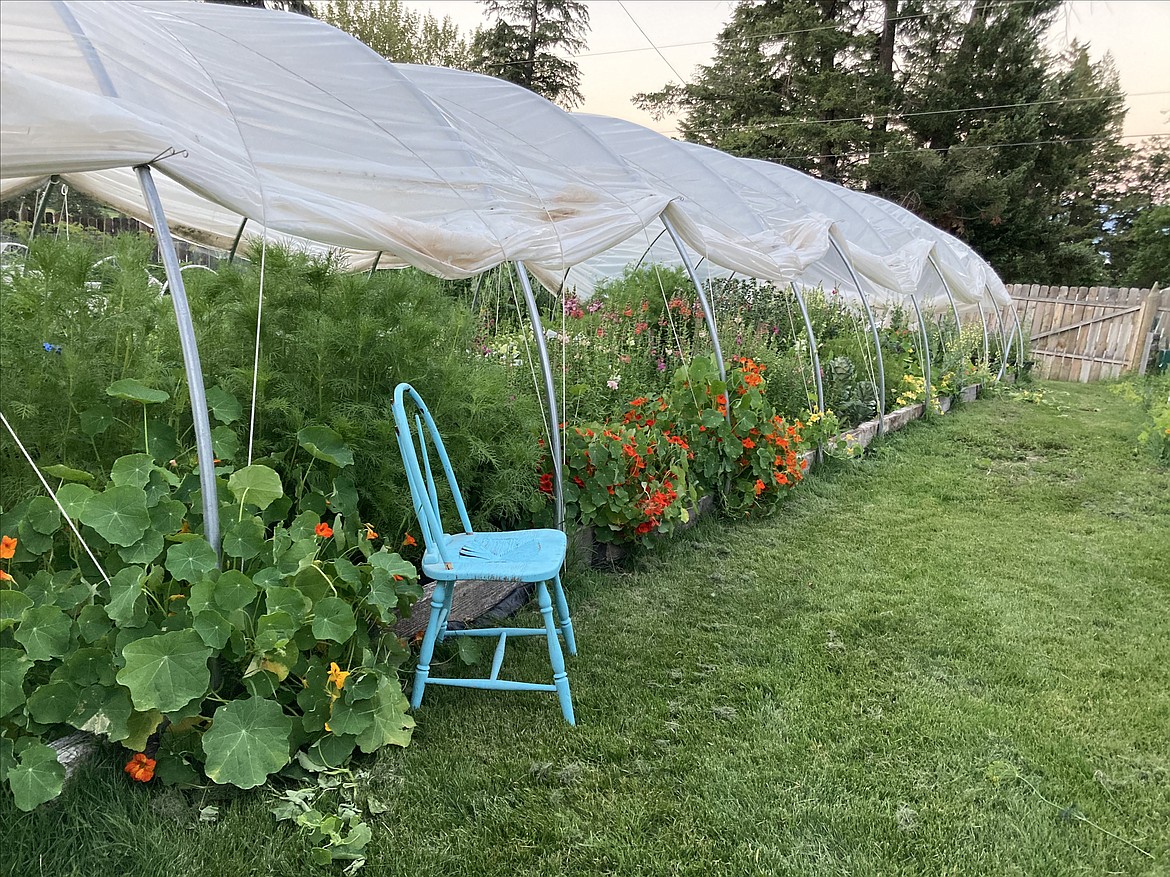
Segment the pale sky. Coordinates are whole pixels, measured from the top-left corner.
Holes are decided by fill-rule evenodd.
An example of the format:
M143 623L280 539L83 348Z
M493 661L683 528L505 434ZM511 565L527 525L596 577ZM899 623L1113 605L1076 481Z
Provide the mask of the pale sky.
M591 21L587 51L575 58L581 71L584 100L581 111L623 118L672 136L676 134L674 118L656 121L633 105L631 98L636 93L656 90L681 76L690 79L696 67L711 60L714 40L735 6L732 0L594 0L588 3ZM1094 62L1110 51L1119 71L1121 87L1128 97L1125 135L1170 135L1170 4L1170 0L1075 0L1067 2L1050 35L1050 44L1057 50L1075 40L1088 44ZM448 15L465 31L483 23L483 6L474 0L410 0L406 5L441 16Z

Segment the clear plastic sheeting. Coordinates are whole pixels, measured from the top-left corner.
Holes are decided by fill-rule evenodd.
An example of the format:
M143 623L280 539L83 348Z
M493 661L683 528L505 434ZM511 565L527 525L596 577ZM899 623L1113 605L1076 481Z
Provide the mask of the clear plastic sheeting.
M521 260L550 290L572 285L580 293L640 262L682 263L659 218L668 219L705 273L836 289L850 297L862 291L875 304L904 302L911 295L925 309L1000 307L1009 300L1000 278L971 248L891 202L829 184L780 165L732 157L709 148L674 141L627 121L566 112L521 87L473 73L390 63L350 36L305 16L197 2L6 0L0 7L0 193L9 198L60 174L68 184L141 219L149 219L133 167L151 165L172 231L179 237L226 249L237 240L260 237L311 250L342 249L352 268L413 266L450 279L476 275L504 262Z
M540 179L540 188L517 171L516 162L460 131L391 64L343 32L307 17L197 3L5 2L0 9L0 48L5 62L25 75L4 79L2 141L3 177L106 169L149 162L195 195L275 231L333 246L382 251L447 278L470 276L505 261L521 259L543 266L565 266L611 244L621 228L633 230L629 206L567 174ZM76 125L33 124L39 94L80 94ZM111 147L105 117L88 126L93 107L104 108L106 117L137 120L139 126L122 125L125 135ZM199 215L185 216L173 198L177 226L198 228ZM73 183L100 197L101 179ZM73 158L93 154L89 163Z

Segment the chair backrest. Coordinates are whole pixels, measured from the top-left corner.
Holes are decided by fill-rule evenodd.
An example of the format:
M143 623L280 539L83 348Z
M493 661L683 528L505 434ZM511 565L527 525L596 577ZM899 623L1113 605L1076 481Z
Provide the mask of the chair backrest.
M395 388L392 406L396 437L407 477L413 505L425 543L436 550L444 563L450 564L451 559L446 556L443 537L445 533L439 509L439 497L427 447L429 437L451 490L464 532L471 533L472 529L459 486L443 442L429 410L416 390L404 381ZM407 409L407 396L417 409L412 424Z

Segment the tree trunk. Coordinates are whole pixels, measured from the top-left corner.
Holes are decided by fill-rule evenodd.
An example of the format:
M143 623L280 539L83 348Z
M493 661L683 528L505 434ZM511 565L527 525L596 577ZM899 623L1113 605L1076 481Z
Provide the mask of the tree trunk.
M538 0L531 0L530 7L529 37L525 62L527 82L524 84L530 89L535 90L536 72L535 64L537 49L537 44L539 17L538 19L539 5Z
M836 147L831 134L831 125L825 124L823 130L827 133L823 139L819 161L822 178L834 183L839 177L839 157L836 153ZM825 75L831 73L835 67L835 48L825 41L820 52L820 74ZM827 25L835 23L838 7L837 0L820 0L821 19ZM826 107L819 116L822 123L828 123L836 119L836 110L832 107Z

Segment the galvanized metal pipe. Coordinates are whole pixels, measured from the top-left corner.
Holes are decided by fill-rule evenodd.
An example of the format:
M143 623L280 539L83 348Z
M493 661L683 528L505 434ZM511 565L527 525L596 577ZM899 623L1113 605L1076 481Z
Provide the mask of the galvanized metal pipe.
M842 259L848 270L858 290L869 325L876 355L880 395L878 415L879 425L878 435L885 435L886 388L884 370L884 362L879 333L875 318L865 291L851 261L842 250L836 240L830 235L830 244Z
M220 528L219 511L210 423L200 360L191 314L179 262L160 199L148 165L134 167L151 217L168 281L169 289L177 321L191 407L200 477L205 537L218 554L220 550Z
M559 427L560 422L557 398L542 322L530 281L523 262L518 259L515 264L533 328L545 387L546 403L550 417L550 442L554 468L554 497L557 527L563 530L565 525L563 491L563 458Z
M921 310L915 296L909 296L918 319L921 335L922 363L924 372L925 388L925 402L924 415L929 413L932 393L931 361L928 335L925 321Z
M667 232L670 236L677 250L699 298L707 326L711 336L718 372L721 380L726 384L726 372L714 314L702 284L685 246L669 218L663 213L659 218ZM730 423L730 405L727 405L728 412L727 416Z
M822 414L825 410L825 402L817 339L811 321L804 298L793 282L790 287L799 304L806 331L806 336L810 351L811 362L813 371L818 411Z
M947 282L933 255L929 254L928 259L938 276L943 286L945 292L948 298L956 325L956 334L958 335L961 331L961 320L955 299Z
M989 351L988 328L986 317L983 307L982 302L978 302L978 311L982 328L983 354L983 360L985 368L989 362Z

